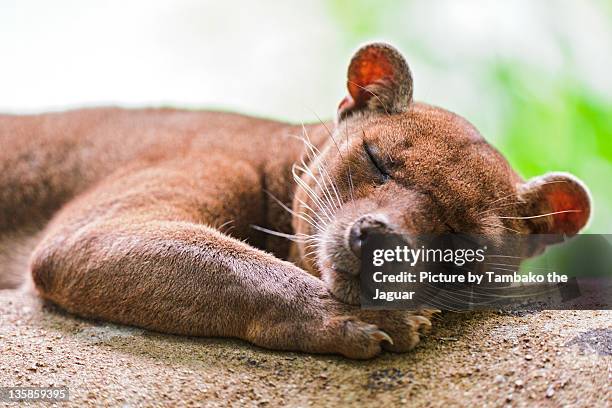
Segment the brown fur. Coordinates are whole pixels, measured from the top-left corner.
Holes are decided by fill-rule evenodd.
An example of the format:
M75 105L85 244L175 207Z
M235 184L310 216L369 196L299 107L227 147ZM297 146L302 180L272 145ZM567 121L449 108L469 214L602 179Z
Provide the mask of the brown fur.
M341 104L337 123L297 126L234 114L157 109L142 110L94 109L30 116L0 116L0 230L5 236L41 226L52 217L31 258L31 275L41 296L76 314L175 334L237 337L268 348L324 353L339 353L352 358L371 358L383 348L395 351L407 351L418 342L419 332L431 326L427 317L411 312L376 312L361 310L358 305L358 257L350 250L349 235L356 222L368 216L383 220L390 231L406 233L461 231L496 235L507 231L576 233L589 219L589 198L582 185L569 176L556 174L554 184L535 181L525 185L499 153L487 144L467 121L443 109L412 102L412 78L403 57L389 45L373 44L358 51L349 68L349 95ZM389 174L380 174L363 147L368 145ZM567 210L577 211L531 219L503 219ZM261 232L262 228L291 235L295 242ZM294 184L292 170L303 186ZM304 169L293 169L303 159Z

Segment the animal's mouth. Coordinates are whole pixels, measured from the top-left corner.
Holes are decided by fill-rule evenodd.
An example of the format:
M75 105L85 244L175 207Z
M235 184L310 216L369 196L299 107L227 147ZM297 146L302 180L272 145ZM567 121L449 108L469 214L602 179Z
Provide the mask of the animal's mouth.
M321 278L325 283L331 293L342 302L356 305L360 303L360 276L362 264L362 257L363 243L369 233L388 232L388 222L380 214L373 215L367 214L352 218L347 222L339 222L332 227L328 228L321 238L321 244L315 253L317 269Z
M355 255L348 247L347 243L339 240L338 240L323 247L321 252L318 255L323 262L319 262L319 267L322 269L326 269L332 271L337 274L347 275L345 276L355 277L359 276L361 265L361 258Z
M340 269L333 269L326 269L321 272L321 277L334 297L345 303L356 305L360 304L360 282L359 275L350 274Z
M344 257L350 257L354 258L351 254L344 253L346 251L342 251L336 254L330 258L340 259L339 262L326 261L328 262L319 263L319 268L322 274L325 272L332 273L349 277L358 277L360 272L360 260L355 258L351 260L347 262Z
M319 268L320 276L334 297L345 303L357 305L360 303L360 262L351 254L344 250L340 250L330 257L338 259L335 261L319 262Z
M358 269L347 269L338 267L332 264L331 268L335 273L350 276L356 277L359 276L360 270Z

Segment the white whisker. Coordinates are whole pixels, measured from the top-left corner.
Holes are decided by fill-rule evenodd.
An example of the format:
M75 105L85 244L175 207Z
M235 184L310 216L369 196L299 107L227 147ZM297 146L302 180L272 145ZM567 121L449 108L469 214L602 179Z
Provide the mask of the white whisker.
M501 228L507 230L514 232L518 234L522 233L521 232L517 230L510 228L500 224L483 224L484 226L495 227Z
M256 230L272 235L281 237L286 238L295 242L303 242L303 241L307 235L303 234L288 234L277 231L272 230L256 225L250 225L250 227Z
M499 218L504 219L515 219L520 220L527 219L531 219L549 216L552 215L566 213L575 213L582 212L582 210L561 210L563 211L558 211L549 213L536 215L532 216L517 217L507 216L499 216Z
M312 144L305 129L304 125L302 125L306 145L312 154L311 159L311 163L317 166L318 170L322 177L323 184L327 187L327 182L326 184L325 177L328 180L336 197L339 207L343 205L335 185L332 179L327 170L328 165L318 148ZM328 189L327 192L331 200L331 194ZM303 160L302 161L305 167L307 167Z
M297 213L287 206L280 200L267 190L263 191L278 204L282 208L292 215L297 217L308 223L310 225L318 230L323 231L323 228L313 219L308 214L301 212L302 213Z
M324 204L311 187L303 180L301 178L296 172L298 166L294 164L292 167L292 174L296 182L306 193L313 201L317 206L326 216L331 223L332 220L331 214L327 212Z

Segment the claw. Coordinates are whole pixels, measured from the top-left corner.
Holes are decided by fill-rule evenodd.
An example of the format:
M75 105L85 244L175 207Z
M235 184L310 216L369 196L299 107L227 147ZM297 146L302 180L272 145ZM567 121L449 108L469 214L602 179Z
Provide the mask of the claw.
M432 326L430 320L422 316L413 316L412 318L417 322L419 331L420 330L429 330Z
M394 344L394 343L391 337L386 333L384 331L378 330L373 334L376 339L380 341L385 341L392 345Z
M440 314L443 312L439 309L431 309L427 308L429 309L423 309L418 311L419 314L429 318L433 317L438 314Z

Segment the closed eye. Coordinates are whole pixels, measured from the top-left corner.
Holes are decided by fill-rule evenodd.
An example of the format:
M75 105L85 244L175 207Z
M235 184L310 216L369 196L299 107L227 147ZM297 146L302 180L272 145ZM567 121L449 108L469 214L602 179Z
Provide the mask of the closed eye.
M379 151L375 146L371 146L364 141L363 144L364 149L369 159L374 166L382 177L383 182L388 181L391 177L386 167L382 161L379 157Z

